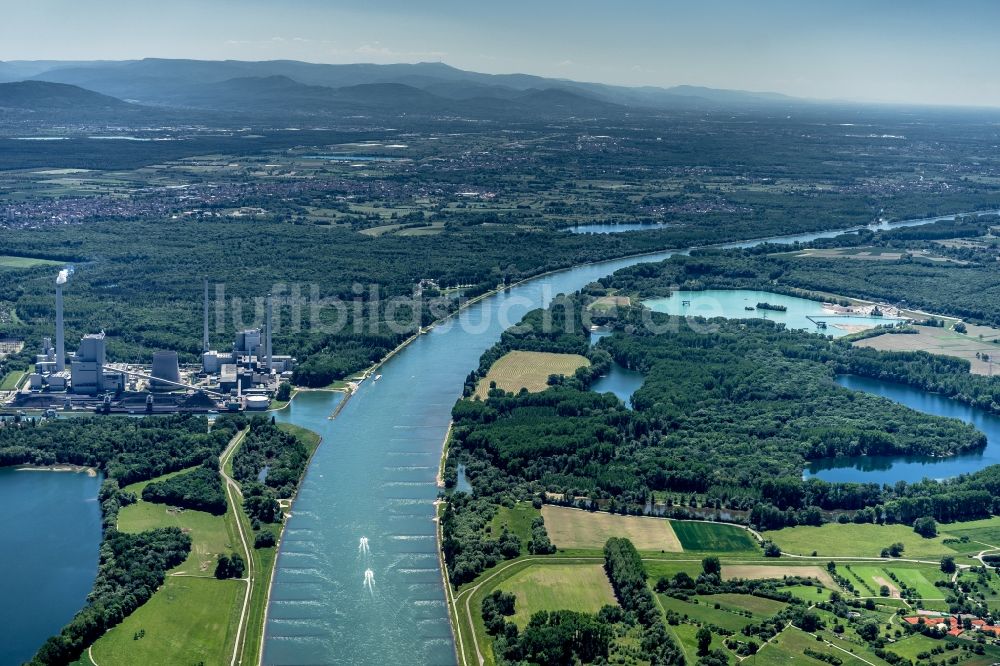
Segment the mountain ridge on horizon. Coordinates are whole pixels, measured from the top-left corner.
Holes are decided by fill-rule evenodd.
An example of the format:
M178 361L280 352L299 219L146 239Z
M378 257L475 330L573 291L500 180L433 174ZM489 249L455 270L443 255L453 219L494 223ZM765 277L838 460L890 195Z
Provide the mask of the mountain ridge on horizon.
M0 61L0 83L30 79L69 84L128 101L156 105L183 97L183 87L196 84L217 84L233 80L282 76L304 85L334 88L376 83L400 83L451 99L482 97L504 99L532 89L555 89L574 93L619 106L654 109L696 105L739 104L809 103L813 101L772 92L763 93L685 85L666 88L654 86L631 87L522 74L488 74L459 69L443 62L382 64L366 63L334 64L312 63L295 60L268 60L258 61L145 58L136 60L95 60L91 61L27 60Z

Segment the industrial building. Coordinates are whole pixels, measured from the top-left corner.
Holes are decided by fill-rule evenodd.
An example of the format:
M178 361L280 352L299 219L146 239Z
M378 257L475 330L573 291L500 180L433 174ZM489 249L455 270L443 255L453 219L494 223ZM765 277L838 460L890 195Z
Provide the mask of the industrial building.
M59 272L56 280L55 309L55 345L50 337L43 339L40 352L36 355L35 370L29 377L25 389L14 398L18 406L44 408L92 408L100 412L154 413L171 411L266 410L281 381L290 379L296 360L289 356L272 354L272 298L268 294L265 323L262 327L237 331L230 351L221 352L210 349L208 318L208 284L205 280L203 350L201 367L182 368L176 350L155 351L150 366L109 364L107 360L107 340L104 332L83 335L76 352L66 356L63 314L63 291L73 271L67 268Z

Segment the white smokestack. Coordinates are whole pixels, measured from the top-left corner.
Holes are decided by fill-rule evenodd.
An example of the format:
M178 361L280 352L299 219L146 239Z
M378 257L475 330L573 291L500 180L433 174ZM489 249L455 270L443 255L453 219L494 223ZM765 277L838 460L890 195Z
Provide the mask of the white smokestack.
M268 293L267 302L266 343L266 366L269 374L271 372L272 366L272 321L273 317L272 306L272 295Z
M207 277L204 280L204 310L203 314L204 318L203 327L203 351L207 353L210 349L209 334L209 287Z
M72 268L67 267L59 272L56 282L56 372L63 372L65 369L65 354L64 331L63 308L63 295L62 290L72 272Z

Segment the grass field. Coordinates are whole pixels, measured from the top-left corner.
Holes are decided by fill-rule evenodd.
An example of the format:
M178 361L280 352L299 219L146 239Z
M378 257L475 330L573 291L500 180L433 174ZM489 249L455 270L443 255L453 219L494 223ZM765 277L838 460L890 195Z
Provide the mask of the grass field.
M942 644L940 640L932 639L919 634L915 634L886 646L887 651L891 652L907 659L917 661L916 654L928 651Z
M506 391L516 393L525 388L531 392L538 392L546 389L549 376L554 374L565 375L572 375L577 368L588 366L590 362L584 357L579 355L521 351L513 351L506 354L495 362L487 374L478 384L476 394L483 398L487 396L491 381L495 382L497 387Z
M29 268L37 266L52 265L64 265L65 262L37 258L25 257L19 257L0 255L0 268Z
M16 389L18 384L26 374L24 371L11 371L4 376L0 382L0 391L12 391Z
M731 610L746 610L760 617L769 617L786 608L788 604L780 601L744 594L716 594L698 598L703 602L709 604L719 603L723 608Z
M118 526L120 531L134 533L162 527L176 526L192 536L192 549L186 561L171 571L194 575L212 576L218 555L231 552L237 549L238 539L229 534L224 516L214 516L205 512L189 510L172 511L165 505L140 501L135 504L123 508L119 513Z
M951 546L962 552L978 552L990 546L1000 547L1000 518L991 518L989 519L949 524L943 524L939 526L939 531L945 535L960 538L964 536L969 538L970 544L955 544Z
M151 599L96 642L92 650L96 662L102 666L146 664L189 666L193 664L228 664L228 656L235 638L233 634L240 608L237 601L242 598L245 583L231 580L225 581L173 576L168 578L164 585ZM142 638L135 638L140 629L145 632Z
M602 512L590 512L564 507L544 505L542 512L550 539L560 549L602 549L609 537L628 537L638 550L653 551L682 552L681 544L673 530L670 521L656 518L632 516L624 516Z
M751 550L758 550L755 539L745 530L736 526L704 522L684 521L671 521L671 525L684 550L708 551L725 552Z
M527 544L531 537L531 522L542 513L536 509L528 502L520 502L511 508L501 506L497 513L490 523L492 537L495 538L501 534L505 528L520 538L523 544Z
M805 565L799 566L787 563L769 565L765 564L755 565L731 565L723 564L722 573L724 579L742 578L747 579L780 579L786 576L795 576L816 579L832 588L836 588L834 581L825 568L813 565Z
M772 666L792 664L824 664L825 662L806 655L804 650L809 649L835 656L843 661L844 666L866 665L865 661L829 646L796 628L792 627L784 630L775 640L762 648L750 663L761 666ZM875 663L885 663L880 661Z
M932 354L951 356L965 359L970 362L970 370L971 374L989 375L991 371L991 364L976 357L977 352L991 357L996 355L998 345L967 335L963 335L946 328L919 326L914 326L918 334L886 334L857 341L853 345L887 351L926 351Z
M665 611L673 611L696 622L712 624L730 631L738 632L744 627L754 622L753 619L722 609L715 609L713 604L708 602L700 603L687 602L665 595L658 595L660 603Z
M818 556L863 557L878 557L882 549L897 541L905 546L902 558L913 558L938 559L943 555L954 554L954 550L943 544L944 536L926 539L915 533L911 527L902 525L846 524L829 523L819 527L799 526L765 533L765 537L771 539L784 551L795 554L808 555L815 551Z
M605 605L617 605L613 591L601 564L543 564L529 567L517 572L497 587L502 590L516 595L515 614L512 619L523 630L532 615L538 611L568 609L580 612L595 612Z

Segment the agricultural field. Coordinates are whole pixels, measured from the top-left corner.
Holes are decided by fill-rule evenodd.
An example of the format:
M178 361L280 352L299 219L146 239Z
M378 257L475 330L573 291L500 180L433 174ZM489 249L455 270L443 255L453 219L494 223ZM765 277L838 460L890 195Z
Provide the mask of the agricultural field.
M915 533L911 527L902 525L849 524L829 523L819 527L801 526L766 532L765 537L772 540L785 552L803 555L846 557L879 557L881 550L896 542L904 544L903 558L939 559L942 555L955 555L955 550L943 543L945 537L940 535L934 538L926 539ZM942 526L941 531L945 530L947 526Z
M983 520L941 525L938 529L947 537L960 538L967 537L968 543L950 544L951 548L973 553L992 547L1000 548L1000 518L992 518Z
M970 373L981 375L991 375L994 371L991 363L981 358L984 354L988 359L1000 354L1000 346L989 341L984 333L984 339L958 333L948 328L916 325L917 334L886 334L856 341L853 345L885 351L925 351L929 353L966 359L970 362ZM997 334L996 329L989 329L994 339ZM995 370L1000 371L1000 366Z
M744 610L749 611L756 616L763 617L770 617L785 609L789 605L784 602L757 596L742 594L733 594L725 593L699 597L700 602L711 604L718 604L724 609L732 611Z
M682 552L682 546L669 521L658 518L614 515L603 512L591 512L564 507L545 505L541 510L550 539L559 549L586 549L601 550L610 537L626 537L641 551Z
M568 564L547 563L533 565L519 571L496 587L516 596L515 613L512 619L522 630L535 612L569 609L581 612L596 612L605 605L617 605L614 593L601 564Z
M698 623L714 625L729 631L738 632L747 625L754 623L754 619L723 608L716 609L711 597L706 597L698 603L684 601L662 594L657 597L665 612L673 611L682 617Z
M99 664L117 665L150 664L187 666L198 663L209 664L227 663L241 606L237 601L242 595L245 583L233 580L222 581L184 576L169 576L163 585L151 599L96 642L92 648L93 659Z
M911 254L916 261L925 261L934 263L949 262L960 264L967 263L960 260L933 254L926 251L915 251L895 248L875 247L851 247L847 248L811 248L787 254L794 257L805 258L847 259L866 261L898 261L906 254Z
M755 540L748 531L736 526L716 523L689 521L672 521L671 525L684 550L722 552L757 551L758 547Z
M0 255L0 268L12 268L17 269L30 268L47 265L52 266L63 265L65 262L51 260L39 258Z
M838 589L828 571L823 567L808 564L798 565L787 561L780 564L762 564L756 565L734 564L722 564L722 575L724 579L780 579L785 576L796 576L806 578L814 578L832 589Z
M530 392L544 391L548 386L549 375L572 375L577 368L589 366L589 361L581 355L523 351L511 351L496 361L477 387L476 395L482 398L487 396L491 382L495 382L497 387L506 391L516 393L525 388Z

